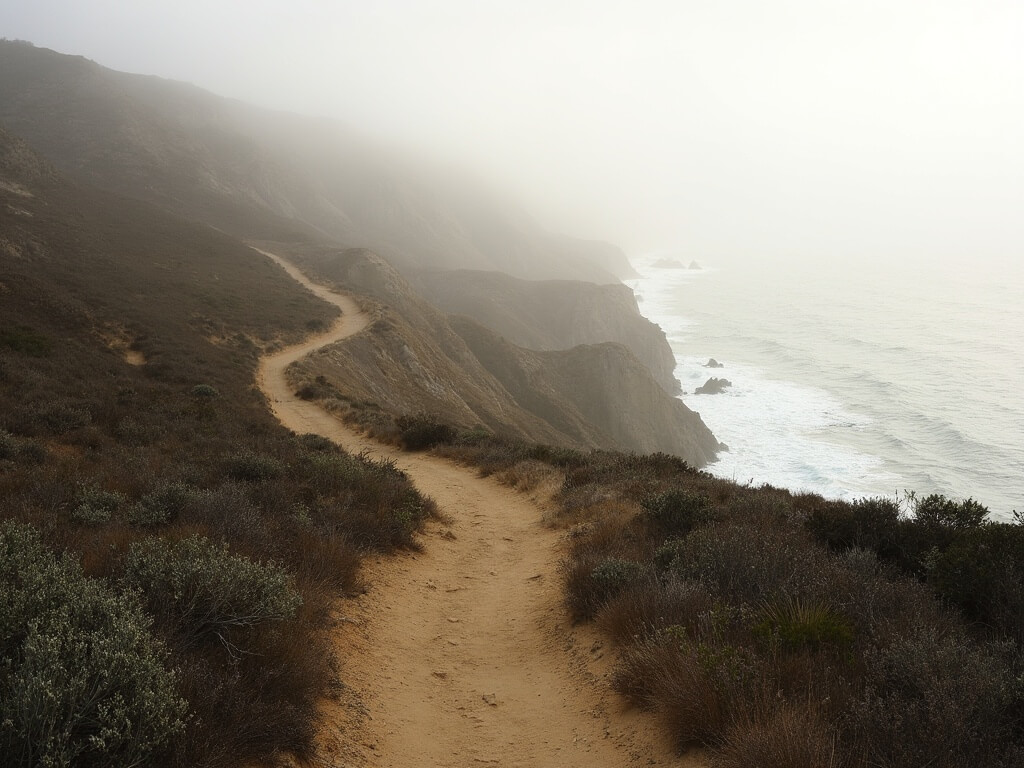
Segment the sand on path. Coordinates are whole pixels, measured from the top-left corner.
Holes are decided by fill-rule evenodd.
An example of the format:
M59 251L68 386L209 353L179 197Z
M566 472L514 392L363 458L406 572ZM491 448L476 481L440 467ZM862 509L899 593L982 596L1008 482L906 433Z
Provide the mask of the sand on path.
M445 519L428 523L421 552L368 559L364 571L367 594L345 602L336 638L345 686L357 696L356 714L352 702L326 707L319 762L324 765L356 765L407 768L498 766L530 768L603 768L607 766L700 766L697 757L678 757L653 718L630 709L607 685L610 654L593 629L569 627L562 602L559 573L560 533L541 524L541 507L533 500L469 469L429 455L403 453L358 434L314 403L295 397L285 378L286 366L310 352L365 330L371 321L353 299L310 282L298 269L279 257L262 251L316 295L338 306L344 314L327 332L264 357L257 378L277 418L294 432L325 435L348 451L391 460L412 479L419 490L434 499Z

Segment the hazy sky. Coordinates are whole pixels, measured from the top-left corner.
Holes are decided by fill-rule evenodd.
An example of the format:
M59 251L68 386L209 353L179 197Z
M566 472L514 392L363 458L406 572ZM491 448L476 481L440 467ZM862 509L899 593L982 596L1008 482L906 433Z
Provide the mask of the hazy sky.
M526 206L555 228L617 241L632 252L681 246L696 259L741 256L832 256L869 261L898 258L1024 262L1024 2L979 0L721 0L693 1L459 0L337 0L177 0L173 3L132 0L16 0L0 4L0 35L93 58L106 66L190 81L221 94L288 110L339 117L363 131L430 147L432 152L457 156L524 200Z

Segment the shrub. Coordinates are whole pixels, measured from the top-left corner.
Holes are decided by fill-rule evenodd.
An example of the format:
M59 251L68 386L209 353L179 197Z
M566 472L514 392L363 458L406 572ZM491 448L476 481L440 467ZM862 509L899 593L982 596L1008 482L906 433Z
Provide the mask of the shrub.
M721 684L729 675L742 676L746 675L746 665L725 673L724 668L735 666L730 662L710 658L699 646L679 641L680 636L670 628L624 649L612 678L612 686L641 708L657 711L666 722L672 737L680 749L694 745L711 743L729 720L731 707L743 702L732 695L737 686Z
M20 325L15 327L0 328L0 347L24 354L30 357L45 357L53 350L53 340L39 333L30 327Z
M125 501L125 496L118 492L111 492L105 491L94 485L88 485L81 488L78 496L77 503L71 514L72 518L79 522L92 525L108 522Z
M697 494L681 489L672 489L656 495L649 496L642 502L647 518L661 534L672 536L684 536L698 525L711 519L711 506L709 498L704 494Z
M827 650L846 652L853 643L853 630L849 622L820 601L798 599L786 596L766 604L763 610L764 617L754 628L755 635L765 639L779 642L783 648L793 651L807 649L812 651Z
M837 753L837 734L823 722L819 711L809 702L783 702L773 707L762 704L761 711L735 722L727 728L711 762L714 768L750 768L754 766L770 766L774 768L837 768L846 764Z
M197 535L177 542L152 537L131 546L123 561L122 579L124 583L142 593L151 612L169 629L189 642L199 641L211 636L217 637L233 653L236 646L227 636L230 629L250 627L292 616L301 603L301 598L291 585L289 575L279 567L254 562L228 552L226 547L219 547Z
M12 460L18 455L19 449L19 441L7 431L0 429L0 460Z
M403 415L396 418L395 423L399 430L399 437L402 447L406 450L414 451L425 450L440 444L452 442L456 437L456 430L449 425L441 422L429 415L421 413L410 415Z
M150 444L163 434L163 429L156 425L144 423L135 418L129 416L119 420L114 430L114 434L119 442L131 446L142 446Z
M683 627L689 630L695 627L701 615L711 610L712 602L710 595L701 585L672 578L662 579L643 579L628 586L606 602L597 615L596 619L599 626L616 640L622 642L648 637L669 626Z
M799 597L811 592L820 592L828 589L828 583L818 583L831 570L826 564L828 553L800 536L800 529L777 525L716 524L701 527L673 546L670 552L661 551L655 557L660 564L670 557L668 571L682 579L700 582L712 592L734 602L743 602L755 605L778 596L787 594Z
M603 603L623 590L640 580L646 572L646 568L641 563L615 558L610 558L603 561L595 567L591 573L596 602Z
M366 465L357 458L348 454L338 453L317 452L306 455L301 466L303 472L312 488L319 494L336 494L355 485L366 472Z
M126 518L131 524L145 527L165 524L177 518L197 493L197 489L187 483L177 482L166 482L159 485L127 509Z
M190 393L193 397L210 400L218 398L220 395L219 391L213 386L206 384L197 384L191 388Z
M5 766L123 766L148 764L182 728L186 703L176 695L174 675L164 667L165 650L149 631L149 621L131 595L115 595L102 580L86 578L71 557L58 558L43 547L36 532L27 525L8 522L0 524L0 699L3 715L0 719L0 752Z
M868 549L884 557L895 557L899 550L899 530L900 508L894 499L876 498L862 499L850 504L839 502L825 502L811 512L806 521L806 527L816 536L834 549L841 550L857 547Z
M226 473L233 479L245 482L264 482L280 476L284 470L282 463L273 457L247 450L242 450L228 457L226 461Z
M963 531L945 551L934 551L927 561L927 581L939 596L961 608L969 618L1003 630L1019 640L1024 640L1024 591L1020 588L1024 575L1024 530L1021 526L992 523Z
M314 433L307 433L299 435L297 439L300 445L304 450L320 452L338 452L338 447L336 443L324 436Z
M973 646L962 635L942 633L928 626L915 629L912 633L895 637L889 644L869 649L865 657L866 686L863 695L849 708L846 727L870 745L870 765L914 766L937 765L963 767L999 764L998 753L1006 747L1002 741L1007 737L1009 706L1014 694L1014 676L1006 663L996 654Z
M917 523L926 527L956 531L961 531L979 527L984 523L989 512L987 508L970 498L958 502L951 500L940 494L933 494L916 501L914 510Z
M30 417L31 423L42 427L51 434L63 435L91 424L92 416L89 410L82 406L62 401L54 401L33 408Z

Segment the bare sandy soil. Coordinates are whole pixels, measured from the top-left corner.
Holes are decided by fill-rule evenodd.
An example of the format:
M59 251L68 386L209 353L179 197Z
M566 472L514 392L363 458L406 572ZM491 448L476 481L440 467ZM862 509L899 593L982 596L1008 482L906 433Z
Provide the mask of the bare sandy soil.
M326 333L263 358L258 381L280 421L298 433L315 432L338 442L347 451L392 459L439 506L445 521L429 523L423 539L423 551L368 561L366 570L367 594L340 604L337 642L347 694L325 708L320 764L422 768L489 765L552 768L623 766L700 766L698 756L677 757L651 717L628 709L607 683L611 655L591 629L569 627L562 607L558 572L560 533L542 525L540 503L467 469L427 455L402 453L358 435L316 405L293 396L284 378L286 365L316 349L365 330L370 321L353 299L310 283L296 268L272 254L266 254L315 294L341 307L342 318Z

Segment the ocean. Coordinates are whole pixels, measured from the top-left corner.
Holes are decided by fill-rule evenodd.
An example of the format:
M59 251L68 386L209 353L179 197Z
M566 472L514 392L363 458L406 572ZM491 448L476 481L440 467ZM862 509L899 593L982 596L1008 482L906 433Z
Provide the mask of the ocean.
M798 267L755 263L743 267L709 264L690 270L691 256L664 252L631 259L641 278L628 282L638 296L642 313L664 329L675 354L685 402L730 449L707 469L716 475L754 486L766 484L851 500L868 496L902 497L905 491L977 499L998 519L1010 519L1014 510L1024 511L1024 282L997 269L949 268L933 270L886 265L805 264ZM696 395L693 391L711 377L727 378L732 385L720 394ZM711 357L724 365L717 369L704 367Z

